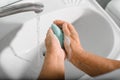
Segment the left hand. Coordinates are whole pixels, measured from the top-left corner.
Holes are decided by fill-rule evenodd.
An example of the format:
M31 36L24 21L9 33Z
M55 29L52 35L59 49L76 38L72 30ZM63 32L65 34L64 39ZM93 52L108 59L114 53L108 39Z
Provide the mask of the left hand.
M50 28L47 33L45 41L46 49L46 53L44 63L40 74L39 79L44 79L42 80L46 79L45 80L51 79L52 80L56 80L61 79L59 80L64 80L64 72L65 74L64 70L65 72L64 67L65 54L63 50L60 45L59 41L55 35L54 34L52 30Z
M49 29L47 33L45 41L46 49L47 50L46 53L46 57L50 56L48 55L52 55L56 56L61 59L65 59L65 53L63 49L62 49L59 41L55 35L54 34L52 30L53 29Z

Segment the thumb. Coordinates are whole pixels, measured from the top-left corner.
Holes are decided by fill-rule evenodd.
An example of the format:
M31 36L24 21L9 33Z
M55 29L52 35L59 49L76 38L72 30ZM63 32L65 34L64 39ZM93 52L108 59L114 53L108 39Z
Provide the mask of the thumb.
M59 41L53 32L51 28L50 28L47 33L45 41L46 43L46 47L50 48L52 44L58 44L59 46Z
M46 47L50 47L53 41L52 39L54 38L54 34L52 30L51 31L50 27L47 33L45 41Z
M53 37L54 34L51 28L50 27L47 33L47 36L45 36L49 38Z
M58 40L56 36L53 32L51 28L49 28L47 35L47 37L49 40L50 41L55 39Z

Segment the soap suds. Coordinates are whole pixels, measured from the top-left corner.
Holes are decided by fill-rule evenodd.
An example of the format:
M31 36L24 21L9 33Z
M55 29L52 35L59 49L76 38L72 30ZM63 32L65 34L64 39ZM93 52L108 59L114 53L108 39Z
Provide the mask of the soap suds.
M67 57L69 61L71 57L71 53L72 51L70 45L71 42L69 37L65 35L64 36L64 40L66 45L68 49L68 54Z

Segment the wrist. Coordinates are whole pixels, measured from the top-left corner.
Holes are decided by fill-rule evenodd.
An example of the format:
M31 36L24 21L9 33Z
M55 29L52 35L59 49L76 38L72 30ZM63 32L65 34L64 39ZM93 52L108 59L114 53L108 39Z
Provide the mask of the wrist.
M46 54L51 54L55 53L55 50L50 48L46 50Z
M55 50L51 51L53 50L49 51L46 51L45 59L46 59L56 60L54 59L58 60L57 59L61 61L64 61L65 57L65 52L64 54L62 50L58 51L53 51Z
M80 56L82 56L85 52L83 48L79 47L78 48L73 50L71 54L70 62L75 63L73 62L77 62L78 58L80 58Z
M45 58L44 63L47 67L49 65L50 68L55 70L59 68L61 69L59 70L63 70L64 68L64 59L61 57L55 54L49 53L48 52L46 56L45 54Z

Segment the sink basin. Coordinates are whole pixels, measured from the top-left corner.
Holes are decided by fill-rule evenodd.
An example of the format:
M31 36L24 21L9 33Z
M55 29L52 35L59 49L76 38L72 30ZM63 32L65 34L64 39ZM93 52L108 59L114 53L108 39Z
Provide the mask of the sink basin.
M78 33L80 37L81 43L85 50L86 50L100 56L110 58L115 58L120 51L119 51L118 44L120 44L119 36L120 32L117 26L107 14L107 13L103 11L101 7L94 1L96 0L81 0L80 5L74 6L72 4L72 6L61 9L51 12L49 12L45 13L40 16L40 20L37 18L32 19L24 23L21 27L15 34L15 35L8 45L3 49L1 50L0 55L0 73L2 76L14 79L29 78L29 79L34 78L34 79L38 77L40 71L43 63L44 58L43 53L45 52L44 43L45 37L48 29L51 25L54 20L57 19L64 20L69 22L73 24ZM66 67L65 75L66 79L77 79L83 76L85 73L81 71L76 68L70 63L67 61L65 61L65 69ZM39 29L39 41L40 43L38 47L37 40L37 31ZM15 49L14 50L17 54L19 56L15 56L15 55L12 50L11 47ZM6 40L7 38L10 34L9 33L7 37L6 35L4 38ZM38 29L37 27L37 23L39 23L39 27ZM40 48L40 53L38 53L38 48ZM113 55L112 53L114 53L114 57ZM116 50L117 48L117 52Z
M73 23L73 24L75 27L79 35L81 42L82 45L84 49L88 51L104 57L107 57L111 51L113 47L114 43L114 36L113 31L111 26L110 28L110 24L105 20L105 18L98 13L91 10L85 10L88 11L83 14L85 15L83 15L78 19L74 22Z

